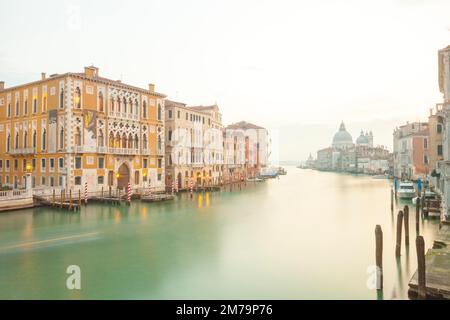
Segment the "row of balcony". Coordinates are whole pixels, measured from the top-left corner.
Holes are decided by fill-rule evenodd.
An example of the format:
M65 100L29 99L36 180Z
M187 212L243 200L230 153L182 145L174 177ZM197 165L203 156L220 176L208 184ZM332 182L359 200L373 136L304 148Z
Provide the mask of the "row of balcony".
M135 114L128 113L124 112L120 112L110 111L109 114L110 117L114 117L123 119L138 120L139 120L139 115Z
M14 155L28 155L35 154L36 152L36 148L32 147L33 148L23 148L11 149L9 150L9 154Z
M73 152L76 153L99 153L104 154L108 153L110 154L131 155L135 155L142 154L149 155L150 153L150 149L144 148L146 149L132 148L124 148L112 147L100 146L95 148L84 146L74 146L73 148ZM161 156L164 155L164 151L160 148L157 152L157 155Z
M75 153L102 153L104 154L108 153L115 154L132 155L139 154L150 154L150 149L146 148L145 149L133 148L114 148L103 146L94 147L82 146L74 146L72 150ZM14 149L10 149L7 153L14 156L17 155L31 155L36 154L36 148L18 148ZM161 149L157 150L157 155L161 156L164 155L164 151Z

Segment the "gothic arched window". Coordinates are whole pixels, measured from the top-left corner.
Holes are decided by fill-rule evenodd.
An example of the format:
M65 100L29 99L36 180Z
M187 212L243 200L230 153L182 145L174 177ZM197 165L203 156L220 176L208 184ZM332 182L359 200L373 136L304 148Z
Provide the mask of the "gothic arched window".
M104 103L103 94L100 90L98 99L99 103L99 111L102 112L103 112Z
M81 107L81 91L79 87L76 87L75 94L75 102L76 108L80 109Z

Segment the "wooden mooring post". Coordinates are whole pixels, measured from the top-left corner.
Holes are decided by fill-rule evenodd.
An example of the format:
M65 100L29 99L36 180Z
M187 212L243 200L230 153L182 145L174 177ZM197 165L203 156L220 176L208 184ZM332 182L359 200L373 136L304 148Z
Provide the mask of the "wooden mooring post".
M53 189L52 200L52 206L55 206L56 205L55 194L55 189Z
M60 207L63 208L63 190L61 190L60 195Z
M111 198L112 194L112 189L110 184L109 186L109 198Z
M421 299L426 299L426 282L425 251L425 247L424 240L422 236L417 236L416 241L416 247L418 263L418 298Z
M421 201L419 197L418 197L416 201L416 230L417 236L419 233L419 229L420 213L420 207Z
M405 233L405 245L408 246L409 246L409 206L405 205L404 208L404 212L403 210L404 215L404 219Z
M72 200L72 191L70 188L69 193L69 210L72 210L73 209Z
M104 192L103 187L102 185L101 192L101 198L103 199Z
M397 219L397 225L396 244L396 249L395 253L396 257L400 257L401 253L401 245L402 231L403 217L403 213L401 210L398 212Z
M383 287L383 270L382 263L383 241L383 235L382 230L380 225L376 225L375 231L376 249L376 269L377 267L376 274L376 286L377 290L381 290Z
M78 207L80 210L81 206L81 191L79 188L78 197Z

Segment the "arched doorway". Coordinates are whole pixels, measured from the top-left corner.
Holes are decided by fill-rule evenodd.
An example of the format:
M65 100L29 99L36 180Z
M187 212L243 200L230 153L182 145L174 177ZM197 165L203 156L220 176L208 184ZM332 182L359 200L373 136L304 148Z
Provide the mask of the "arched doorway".
M123 163L119 168L118 171L117 186L120 189L125 188L123 189L127 188L128 183L130 180L130 171L127 165L128 164Z

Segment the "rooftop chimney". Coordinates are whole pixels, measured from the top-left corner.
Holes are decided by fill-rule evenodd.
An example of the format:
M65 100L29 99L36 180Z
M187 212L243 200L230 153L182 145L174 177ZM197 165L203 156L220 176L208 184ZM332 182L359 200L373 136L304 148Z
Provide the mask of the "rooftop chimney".
M46 78L46 73L42 72L41 75L41 80L45 80Z
M4 81L0 81L0 91L4 90L5 81L4 83Z
M85 75L88 77L97 77L98 75L98 68L97 68L93 66L88 66L90 67L86 67L84 68L85 72Z
M154 92L155 88L155 85L151 83L149 85L149 90L150 92Z

